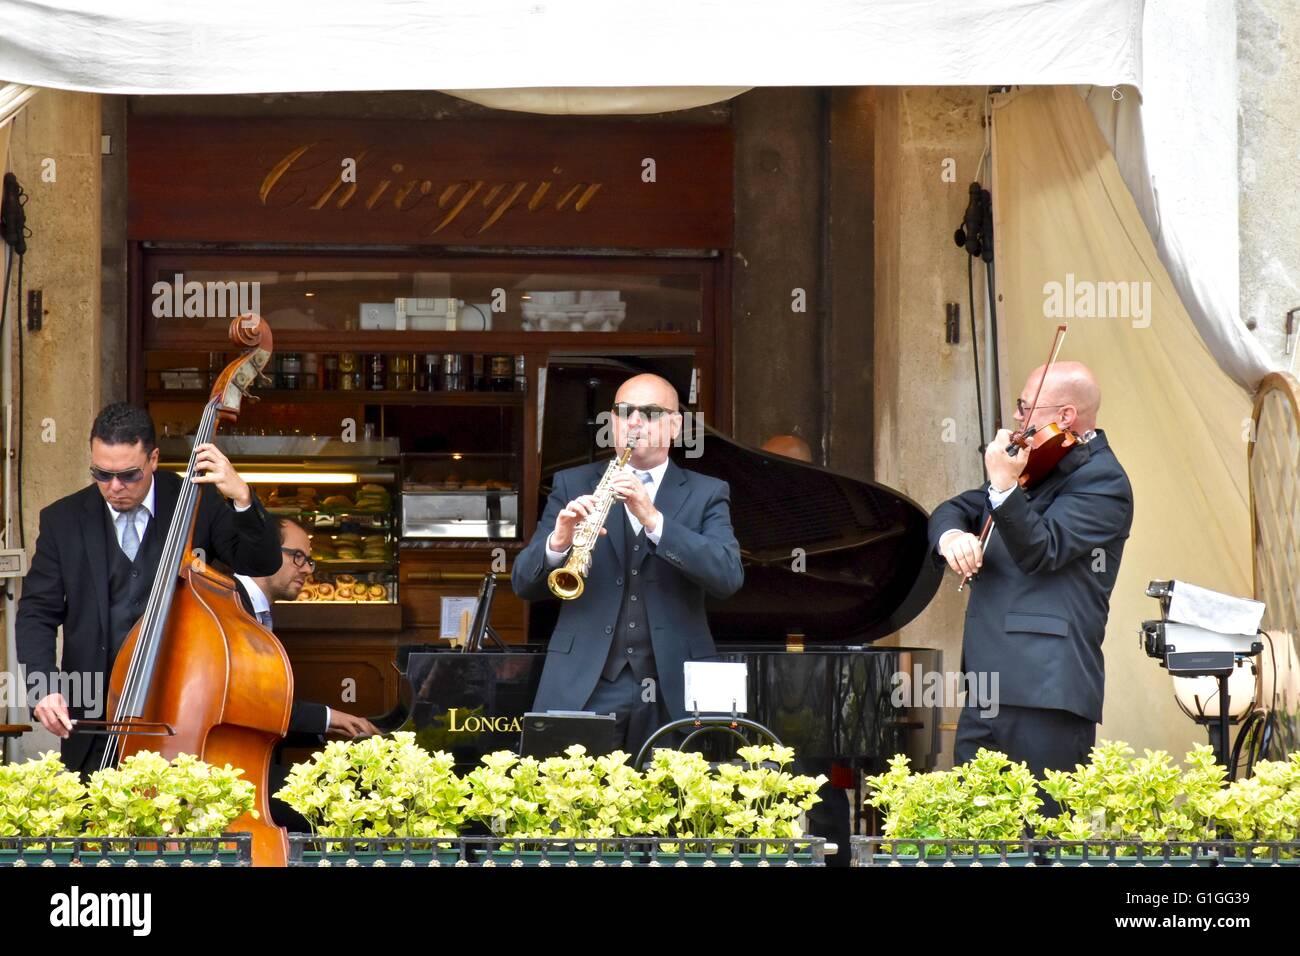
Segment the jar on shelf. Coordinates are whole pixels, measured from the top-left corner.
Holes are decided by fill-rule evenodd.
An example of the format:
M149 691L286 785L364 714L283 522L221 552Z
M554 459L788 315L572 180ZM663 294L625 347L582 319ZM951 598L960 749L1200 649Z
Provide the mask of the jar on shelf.
M388 385L387 375L388 357L383 353L373 353L368 356L367 365L368 370L367 383L367 389L381 391L386 389Z
M359 390L361 386L361 365L357 354L345 352L338 355L338 387L342 390Z
M514 357L514 390L522 392L527 392L527 382L526 359L525 355L518 355Z
M323 355L320 386L324 390L333 391L340 389L339 376L339 357L336 353Z
M467 386L469 390L478 391L483 391L487 389L487 381L485 371L485 356L479 353L475 353L469 356L470 364L470 381Z
M464 356L457 353L448 353L443 356L442 365L442 387L444 391L456 392L465 390Z
M302 374L301 387L305 389L314 390L319 387L319 357L317 353L304 353L302 363Z
M441 355L433 353L422 355L417 374L417 390L424 392L435 392L438 387L439 370L441 363Z
M405 354L392 356L388 361L387 387L391 390L400 391L409 391L411 386L411 380L413 368L411 357Z
M489 362L489 387L491 391L498 392L512 391L513 386L514 364L514 357L510 355L491 355Z

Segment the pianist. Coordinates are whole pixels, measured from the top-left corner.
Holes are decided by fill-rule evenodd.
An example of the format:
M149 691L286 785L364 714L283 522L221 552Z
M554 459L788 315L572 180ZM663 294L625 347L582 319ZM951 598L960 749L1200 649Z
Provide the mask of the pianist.
M656 729L670 719L684 718L684 662L716 656L705 612L706 594L725 599L741 588L743 577L739 548L731 526L728 484L681 468L667 457L683 425L675 388L660 376L645 374L627 379L617 391L611 424L614 448L623 448L630 430L640 434L627 467L614 481L620 498L608 513L581 596L564 602L548 648L534 710L580 710L616 714L616 746L633 755ZM551 494L532 540L516 559L512 571L512 585L518 596L531 601L551 599L547 575L567 559L576 526L593 508L592 494L609 464L599 461L556 473Z
M1002 751L1040 776L1045 769L1068 769L1086 760L1102 716L1104 681L1103 641L1111 595L1134 514L1130 483L1102 431L1095 429L1101 392L1091 370L1078 362L1058 362L1048 371L1031 421L1024 421L1044 373L1042 366L1032 372L1015 406L1021 428L1055 422L1083 438L1047 478L1027 492L1017 484L1028 454L1007 455L1010 433L1001 429L984 455L989 483L951 499L935 509L929 523L930 546L959 574L973 574L963 642L963 671L999 675L1000 695L995 707L965 706L959 718L953 760L964 763L981 747ZM977 534L991 512L993 533L982 551Z

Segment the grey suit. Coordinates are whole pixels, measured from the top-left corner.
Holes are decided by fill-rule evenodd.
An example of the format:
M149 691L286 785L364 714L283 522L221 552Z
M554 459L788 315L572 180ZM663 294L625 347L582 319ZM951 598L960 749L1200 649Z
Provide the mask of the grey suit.
M683 665L687 660L712 658L716 653L705 613L707 595L725 599L737 591L744 580L738 546L731 525L727 483L682 469L670 461L654 503L664 517L658 546L647 540L630 567L637 572L658 681L659 697L669 718L684 717ZM631 552L624 549L632 532L622 503L615 503L605 523L607 531L594 548L592 566L582 597L564 603L549 643L547 657L534 706L538 709L583 709L597 687L614 643L614 629L624 608L625 575ZM512 585L518 596L531 601L553 599L547 586L546 543L560 510L573 498L593 492L608 465L604 461L557 472L550 497L531 541L517 557L512 570Z
M1049 741L1029 739L1042 734L1060 735L1061 711L1094 725L1103 719L1104 661L1102 650L1110 598L1134 515L1131 483L1100 430L1095 438L1068 453L1054 472L1030 492L1018 488L992 513L995 529L985 553L982 570L971 584L964 631L963 671L999 675L999 706L1009 709L1002 738L1003 750L1019 749L1032 765L1065 761L1082 746L1086 757L1084 735L1055 754ZM954 528L978 533L989 510L987 485L950 499L935 510L929 521L930 545L936 561L944 560L934 552L943 533ZM959 728L958 762L972 755L976 732ZM1053 711L1036 723L1024 710ZM963 723L969 724L974 715L963 714Z

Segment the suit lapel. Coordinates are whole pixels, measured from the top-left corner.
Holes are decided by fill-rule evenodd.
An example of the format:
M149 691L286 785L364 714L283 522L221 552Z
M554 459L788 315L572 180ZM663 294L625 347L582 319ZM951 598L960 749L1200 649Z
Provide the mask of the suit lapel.
M105 510L108 506L97 488L92 488L82 504L85 518L82 523L81 533L90 569L90 576L95 595L95 601L99 614L101 637L107 637L109 629L108 617L109 599L108 576L108 547Z
M662 486L655 495L655 506L664 516L665 520L674 518L685 502L688 496L686 472L679 467L670 458L667 468L664 473Z

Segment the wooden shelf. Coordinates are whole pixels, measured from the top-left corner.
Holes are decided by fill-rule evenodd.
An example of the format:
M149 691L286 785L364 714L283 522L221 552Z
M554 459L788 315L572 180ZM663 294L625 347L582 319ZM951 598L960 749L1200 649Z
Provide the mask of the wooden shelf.
M512 407L524 405L525 393L519 391L503 392L440 392L348 390L253 390L252 395L263 402L274 404L325 403L375 405L406 405ZM181 389L151 389L145 391L145 401L171 401L189 403L205 403L209 397L208 391Z
M400 631L402 627L402 605L389 602L332 602L294 601L275 603L272 611L276 630L340 631L348 630L365 631Z

